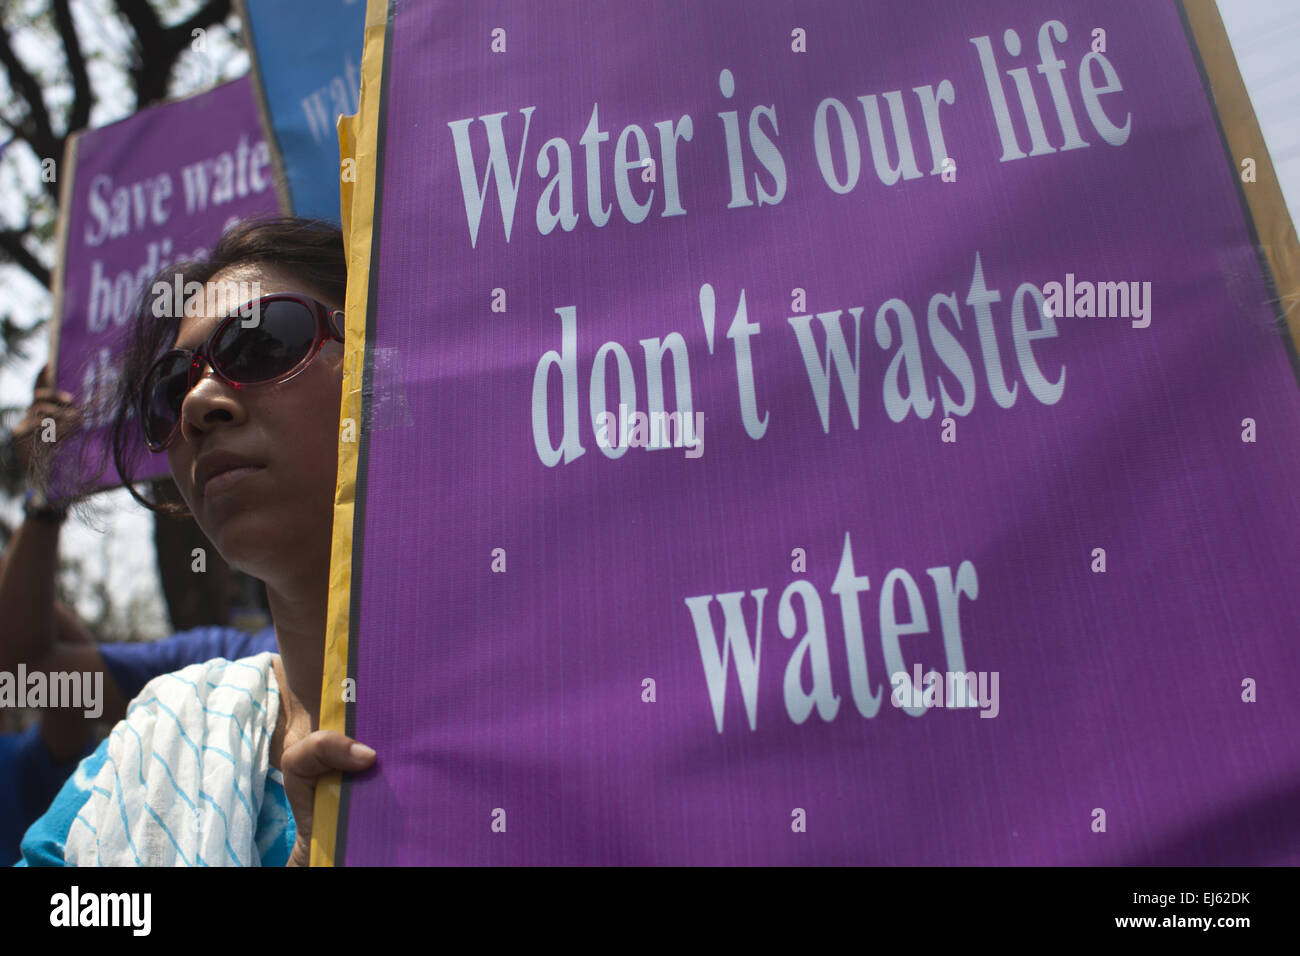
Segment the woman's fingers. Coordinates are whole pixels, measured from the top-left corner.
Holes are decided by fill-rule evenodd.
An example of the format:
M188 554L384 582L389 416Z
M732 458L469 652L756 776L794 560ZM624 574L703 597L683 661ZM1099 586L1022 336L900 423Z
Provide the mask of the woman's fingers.
M83 414L69 393L49 388L37 388L34 400L11 433L20 466L24 470L30 468L34 445L39 434L42 440L50 440L52 444L62 440L74 432L82 424ZM45 431L47 420L54 422L52 434Z
M38 390L24 416L27 421L39 421L46 417L52 417L58 420L77 416L81 413L73 396L66 392L50 390Z
M367 768L376 757L373 749L354 741L341 733L331 730L317 730L285 750L281 762L283 772L305 779L313 778L330 771L357 771Z
M57 389L53 387L46 386L35 389L33 395L33 404L44 401L67 404L71 404L75 402L75 397L69 392Z
M336 771L358 772L372 765L376 756L374 750L349 738L343 734L332 730L317 730L284 750L281 759L281 768L285 781L285 790L294 816L296 831L295 845L289 862L290 866L306 866L309 862L314 795L317 779L323 774Z
M56 429L60 425L69 425L75 422L80 416L80 411L74 406L62 405L49 402L41 402L30 406L22 422L32 429L41 426L46 418L52 418L56 424Z

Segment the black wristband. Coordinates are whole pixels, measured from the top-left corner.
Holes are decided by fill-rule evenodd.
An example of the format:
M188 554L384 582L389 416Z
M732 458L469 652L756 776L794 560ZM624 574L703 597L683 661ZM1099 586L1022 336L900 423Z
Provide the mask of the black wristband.
M25 496L23 508L25 516L47 523L60 524L67 518L67 507L52 505L41 495L34 491L29 490Z

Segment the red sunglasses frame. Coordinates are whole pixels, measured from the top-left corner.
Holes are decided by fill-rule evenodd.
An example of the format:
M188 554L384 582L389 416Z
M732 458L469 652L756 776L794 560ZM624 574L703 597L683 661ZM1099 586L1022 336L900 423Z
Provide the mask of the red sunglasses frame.
M343 342L344 312L330 307L306 295L295 293L273 293L248 302L233 311L223 318L201 346L195 349L172 349L160 356L150 367L143 380L138 409L146 443L152 452L163 452L174 443L182 424L183 416L179 415L167 437L160 442L151 440L147 428L150 382L161 364L179 355L191 357L186 395L192 390L201 377L201 369L205 364L221 382L237 390L286 382L300 373L315 359L324 343L331 340ZM214 364L211 357L212 344L235 320L245 320L251 315L258 315L258 323L246 327L253 328L260 323L261 308L273 302L286 300L299 303L310 309L317 322L313 344L301 361L284 374L256 382L238 382Z

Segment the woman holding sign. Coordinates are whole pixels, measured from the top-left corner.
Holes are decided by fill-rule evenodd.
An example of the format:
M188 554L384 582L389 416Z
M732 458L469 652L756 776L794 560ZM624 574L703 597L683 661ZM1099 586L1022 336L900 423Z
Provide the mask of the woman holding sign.
M112 456L131 494L155 512L191 514L230 565L265 582L279 650L236 661L216 659L149 682L102 745L86 760L23 841L24 865L308 865L314 783L325 772L366 770L375 752L337 732L318 730L342 376L346 264L341 231L330 223L287 218L245 222L225 234L206 260L175 265L148 286L123 362L121 386L114 402ZM130 485L141 432L152 451L165 451L182 502L146 502Z

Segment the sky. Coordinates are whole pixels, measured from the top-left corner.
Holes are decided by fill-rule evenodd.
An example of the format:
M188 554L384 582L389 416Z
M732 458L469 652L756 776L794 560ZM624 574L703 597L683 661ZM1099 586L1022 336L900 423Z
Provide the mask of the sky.
M1300 47L1300 0L1217 0L1242 75L1249 92L1294 222L1300 212L1300 60L1294 52ZM110 590L119 595L138 594L146 622L138 636L151 639L167 633L155 562L151 516L131 500L125 490L102 495L101 517L93 529L75 519L68 521L61 538L61 555L79 555L93 572L108 577ZM113 62L124 62L125 29L117 18L106 14L107 0L74 0L73 6L83 46L107 51ZM247 57L234 49L217 47L207 59L195 55L182 64L175 92L190 91L206 86L216 74L229 79L247 70ZM48 355L45 341L35 342L29 362L15 362L0 373L0 405L24 405L30 402L32 381ZM45 291L16 266L0 266L0 294L11 307L26 304L32 315L44 314ZM131 98L120 81L91 115L95 127L122 117ZM22 37L18 53L30 64L58 58L58 50L43 47L38 37ZM90 617L96 613L96 602L83 581L77 610ZM12 172L0 166L0 197L15 193ZM8 225L20 221L24 211L8 208L0 198L0 215ZM0 513L15 524L21 512L19 506L0 503ZM112 65L93 66L92 79L104 80L115 75ZM185 3L176 15L185 15L194 2ZM23 0L29 8L38 0Z

